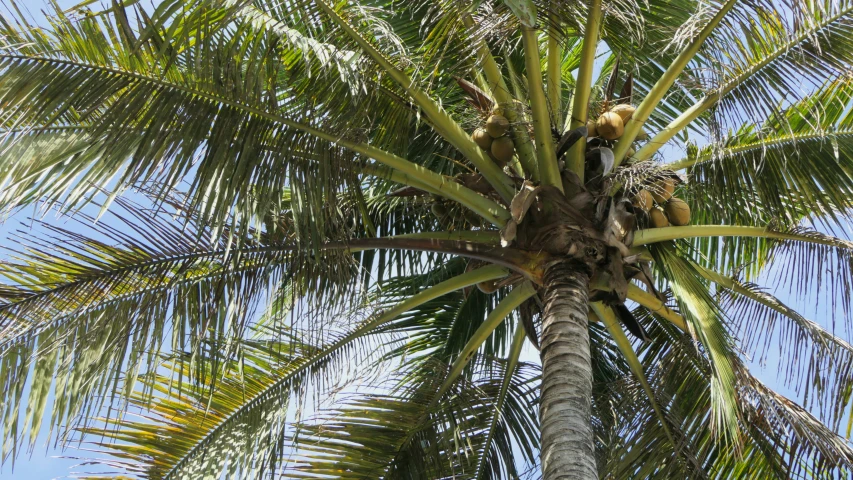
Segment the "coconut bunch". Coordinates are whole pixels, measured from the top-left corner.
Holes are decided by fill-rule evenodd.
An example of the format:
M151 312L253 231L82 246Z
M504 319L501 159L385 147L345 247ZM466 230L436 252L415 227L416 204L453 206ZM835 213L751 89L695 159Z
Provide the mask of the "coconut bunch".
M587 123L587 129L588 143L593 146L601 144L610 145L621 137L624 133L625 126L632 117L636 109L633 105L627 104L618 104L606 110L596 119L590 119ZM644 129L641 129L635 140L640 141L646 140L648 136ZM633 156L636 151L633 147L628 150L627 154L628 160Z
M498 165L503 168L510 162L515 154L515 144L509 135L510 123L499 108L493 108L483 125L475 129L471 135L474 142ZM453 211L445 200L437 196L433 196L432 212L443 225L452 221L455 212L464 217L466 222L479 227L482 222L474 221L478 217L472 212L462 209L457 212ZM486 196L490 196L500 201L499 197L483 176L478 173L472 172L458 174L453 178L456 182Z
M513 140L508 134L510 127L508 119L501 114L500 110L495 110L488 118L483 126L476 129L472 134L472 138L477 145L486 152L491 159L497 164L502 167L511 161L515 153L515 146Z
M673 196L676 185L676 179L670 176L655 180L651 184L637 187L632 198L632 204L635 210L646 212L649 226L655 228L667 227L671 225L678 226L688 225L690 221L690 208L684 200Z

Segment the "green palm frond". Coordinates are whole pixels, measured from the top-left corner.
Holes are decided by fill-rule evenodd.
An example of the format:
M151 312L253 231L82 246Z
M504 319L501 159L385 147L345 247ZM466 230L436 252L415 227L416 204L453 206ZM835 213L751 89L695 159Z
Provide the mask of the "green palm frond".
M694 267L679 255L673 244L656 244L650 249L664 277L668 281L679 304L681 313L686 317L690 331L699 341L708 354L713 372L711 386L711 403L713 407L712 428L725 441L736 445L738 414L734 365L735 355L732 341L723 320L724 313L718 304L710 295L699 274Z
M818 409L822 421L827 422L837 431L850 403L848 393L853 386L853 346L792 309L778 299L754 285L744 284L712 273L708 278L724 289L724 308L737 320L732 326L745 349L755 351L767 350L773 337L778 335L780 356L790 360L781 371L781 375L789 386L800 391L810 388L810 393L804 396L805 406ZM763 338L759 340L759 332Z
M607 469L618 478L621 472L634 478L654 478L658 475L705 478L837 478L850 468L853 452L848 442L822 424L794 402L773 392L752 377L740 361L733 359L736 376L738 410L742 413L738 428L743 447L739 449L730 444L709 441L715 434L712 427L711 364L688 337L667 322L658 322L646 309L636 309L635 314L648 325L652 341L639 346L641 356L654 366L649 377L659 395L667 399L668 415L682 437L681 450L689 460L682 464L671 461L671 453L655 445L662 437L655 422L647 423L653 412L636 412L636 403L630 401L619 409L625 419L623 426L627 429L637 429L635 434L624 433L621 438L629 439L630 444L614 446L616 454ZM641 465L645 474L636 475L637 465ZM765 412L773 412L765 419ZM787 447L796 444L796 448Z
M285 471L284 478L299 478L320 473L337 478L350 475L366 478L473 478L479 457L495 447L499 457L490 459L489 471L500 472L499 462L513 476L518 476L512 450L514 440L528 441L530 429L536 426L528 405L531 401L530 375L536 371L521 364L515 374L520 378L507 384L505 404L508 411L501 418L496 435L487 436L495 405L503 387L502 375L492 378L484 378L455 391L453 395L432 407L430 400L436 386L427 383L391 396L376 394L363 395L344 402L340 408L320 413L317 418L299 426L296 448L292 467ZM491 439L494 447L481 445L487 439Z
M601 478L848 478L853 470L852 443L839 435L853 403L853 347L846 335L853 325L853 244L845 236L853 209L853 5L850 0L795 1L671 0L562 2L551 0L390 0L283 2L264 0L164 0L151 5L117 0L92 13L93 0L64 11L52 0L49 14L35 23L13 2L0 20L0 216L20 219L25 206L73 221L60 227L38 219L8 237L0 261L0 408L5 433L0 461L21 457L41 434L60 444L96 445L99 462L135 478L280 478L534 479L570 444L588 473L596 466ZM576 339L589 340L589 354L572 361L592 412L551 402L557 367L530 362L543 318L571 316ZM628 201L659 186L666 176L693 213L685 223L671 210L663 228ZM749 356L779 345L791 400L767 388L747 368ZM768 284L844 318L844 329L818 325L754 282ZM609 133L582 134L588 121L625 102L637 108ZM539 432L561 408L585 428ZM646 162L665 145L686 150L686 158L668 163ZM555 307L559 291L575 293L587 286L589 303ZM539 355L570 357L561 343L545 343ZM632 331L643 339L626 336L612 312Z
M688 166L689 186L686 194L698 211L706 212L710 224L725 218L747 223L774 221L783 225L796 225L802 218L823 219L838 225L851 207L853 142L853 121L847 113L853 97L849 83L829 82L821 92L788 108L781 117L772 119L760 127L745 127L720 145L713 144L672 165L674 169ZM739 203L719 202L719 198L734 198Z
M732 28L721 30L718 44L709 44L708 70L710 87L703 97L668 125L634 156L638 159L647 159L671 138L710 109L714 109L717 119L724 124L756 123L775 116L785 107L819 90L827 79L842 78L847 74L853 53L849 39L852 28L853 3L848 2L825 1L825 2L796 4L787 17L773 5L747 20L733 23Z
M51 381L55 377L53 426L68 425L82 412L129 394L138 373L153 369L160 350L187 351L213 359L234 349L233 339L240 338L269 287L297 279L307 298L323 298L323 292L335 291L342 296L326 305L345 304L359 291L348 288L357 272L353 258L333 253L308 260L296 249L271 247L246 238L240 248L228 249L229 236L213 237L210 232L176 222L165 212L147 212L120 198L117 202L126 212L109 214L118 222L103 221L95 230L103 239L90 238L63 228L47 226L48 238L41 241L29 239L12 252L10 261L0 264L0 273L13 284L3 289L0 307L0 323L3 333L0 345L4 366L4 416L6 428L13 433L20 429L15 397L28 381L47 387L32 390L29 400L28 429L37 434ZM210 383L201 370L194 382ZM32 362L41 366L32 372L23 366ZM25 437L13 435L5 437L14 444ZM78 222L93 221L80 214ZM84 344L91 354L81 354Z

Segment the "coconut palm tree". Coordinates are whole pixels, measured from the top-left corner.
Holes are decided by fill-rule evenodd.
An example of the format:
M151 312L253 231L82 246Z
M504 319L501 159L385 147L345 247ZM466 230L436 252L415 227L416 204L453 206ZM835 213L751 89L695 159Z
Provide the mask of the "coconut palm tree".
M102 11L91 11L91 1L63 12L56 4L44 27L10 1L3 22L0 83L3 128L0 202L8 213L33 205L56 209L78 226L41 225L9 239L0 307L5 460L31 448L45 423L55 439L92 441L121 474L149 478L545 478L848 478L853 465L849 421L853 375L853 347L752 282L778 271L775 283L801 298L824 300L850 333L852 242L829 234L848 227L853 198L853 7L849 0L766 2L707 1L372 1L164 0L151 7L115 0ZM770 349L781 352L783 377L801 398L788 400L751 375L747 359ZM538 350L542 363L524 361L524 347Z

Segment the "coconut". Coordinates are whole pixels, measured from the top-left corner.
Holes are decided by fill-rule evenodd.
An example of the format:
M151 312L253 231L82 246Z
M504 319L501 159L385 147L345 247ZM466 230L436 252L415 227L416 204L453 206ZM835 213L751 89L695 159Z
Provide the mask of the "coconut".
M628 158L632 158L636 153L636 151L633 147L629 147L629 148L626 153L626 157Z
M499 285L500 280L492 280L478 283L477 286L480 291L486 294L490 294L496 292L500 287L500 283Z
M660 228L669 226L670 224L666 216L662 210L656 207L650 210L649 215L649 220L652 227L656 228Z
M641 209L647 212L653 208L653 198L650 192L642 188L632 199L632 203L634 207Z
M472 138L477 145L481 148L485 150L490 149L493 139L487 132L484 128L477 128L472 135Z
M483 222L483 218L476 213L470 210L466 209L463 215L466 221L472 225L477 227L482 226Z
M491 115L488 119L486 123L486 130L491 137L496 138L503 136L508 130L509 128L509 122L504 116L500 115Z
M645 131L644 127L641 126L639 131L636 137L635 136L635 140L639 141L643 141L648 140L649 136L647 132Z
M675 181L671 178L664 178L666 179L659 180L653 185L651 192L654 199L658 204L662 205L671 198L675 188Z
M514 154L514 144L511 138L507 137L501 137L494 140L491 146L491 152L499 163L505 164L511 160Z
M624 131L624 125L622 119L618 114L611 112L607 112L602 114L597 121L596 130L599 136L609 140L614 140L620 137Z
M676 197L673 197L666 203L665 210L670 222L674 225L679 226L683 226L689 224L690 220L690 208L686 202Z
M448 213L448 208L441 203L436 202L431 205L431 211L435 217L439 219L443 219Z
M618 114L621 118L624 125L630 120L636 109L634 106L627 104L620 104L613 107L610 112Z
M597 133L596 122L592 120L589 120L586 125L588 130L588 132L587 136L590 137L596 137Z

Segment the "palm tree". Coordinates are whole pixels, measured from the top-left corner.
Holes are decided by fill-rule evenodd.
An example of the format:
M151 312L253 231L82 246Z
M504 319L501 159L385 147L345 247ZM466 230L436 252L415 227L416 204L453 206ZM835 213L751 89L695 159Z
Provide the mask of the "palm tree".
M37 204L58 210L79 225L23 231L9 242L0 307L5 460L31 448L45 422L56 440L85 439L112 456L100 462L142 478L532 478L849 478L853 462L848 419L853 387L853 347L753 283L772 267L795 296L826 299L850 333L852 242L828 234L848 227L853 195L853 3L847 0L773 2L697 1L371 1L163 0L153 8L115 0L105 11L55 8L46 28L32 22L14 2L3 22L0 87L4 135L0 167L1 203L8 213ZM780 350L788 385L802 395L802 405L773 391L750 374L746 359L769 349ZM526 343L540 350L541 368L520 356Z

